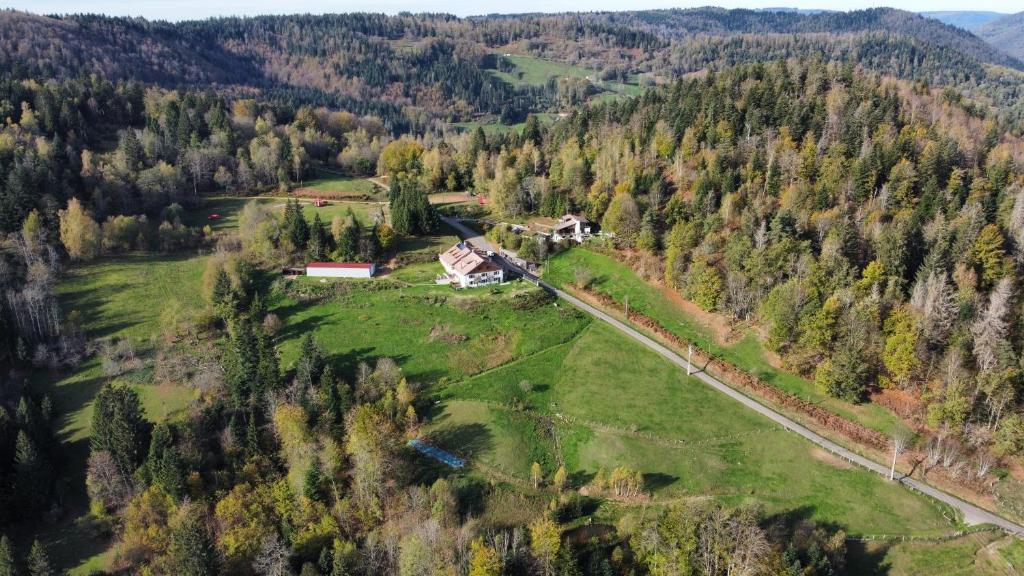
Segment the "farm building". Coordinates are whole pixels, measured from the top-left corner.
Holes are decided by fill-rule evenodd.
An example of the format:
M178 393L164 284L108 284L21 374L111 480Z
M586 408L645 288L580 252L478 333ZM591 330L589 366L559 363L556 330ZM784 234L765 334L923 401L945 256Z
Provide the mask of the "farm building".
M447 274L448 280L453 286L467 288L501 283L504 278L504 271L488 254L475 250L463 243L459 243L440 255L440 260Z
M354 278L369 278L373 276L376 270L374 264L370 263L347 263L325 262L312 262L306 265L306 275L313 277L331 277Z

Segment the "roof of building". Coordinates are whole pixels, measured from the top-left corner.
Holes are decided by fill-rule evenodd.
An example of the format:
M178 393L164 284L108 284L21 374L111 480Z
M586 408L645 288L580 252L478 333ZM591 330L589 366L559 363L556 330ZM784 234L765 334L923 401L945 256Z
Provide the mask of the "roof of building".
M307 268L327 268L350 269L369 269L373 267L372 263L324 262L311 262L307 264Z
M560 222L578 221L582 223L588 223L590 222L585 216L581 215L570 214L566 214L561 217Z
M440 260L458 274L464 275L494 271L501 269L486 256L470 248L463 243L459 243L441 254Z
M571 228L575 228L578 224L582 225L590 222L584 217L568 214L563 216L560 220L554 227L554 231L560 231Z

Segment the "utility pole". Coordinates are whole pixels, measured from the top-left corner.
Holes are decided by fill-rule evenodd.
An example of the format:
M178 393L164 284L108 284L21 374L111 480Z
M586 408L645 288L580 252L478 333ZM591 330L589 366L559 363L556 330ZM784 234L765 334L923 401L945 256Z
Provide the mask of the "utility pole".
M688 347L687 370L687 375L692 375L692 353L693 349L692 344L689 344Z
M628 323L629 317L629 302L628 293L625 297L625 318Z

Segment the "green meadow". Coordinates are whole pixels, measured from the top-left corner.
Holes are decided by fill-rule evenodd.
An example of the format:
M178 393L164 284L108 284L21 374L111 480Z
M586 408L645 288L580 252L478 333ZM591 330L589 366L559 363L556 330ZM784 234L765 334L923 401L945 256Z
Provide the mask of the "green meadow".
M486 431L487 444L473 439L476 455L490 465L526 479L532 453L550 475L561 462L583 482L603 468L606 472L623 465L642 472L655 502L710 495L732 503L761 503L771 513L799 513L815 520L838 524L855 534L940 534L952 527L938 506L868 472L853 467L782 429L701 383L642 346L625 338L612 327L595 321L576 338L535 355L446 387L440 421L432 429L444 437L450 421L467 426L466 412L483 416L477 424ZM501 420L554 421L554 432L539 435L536 426L510 425Z
M512 494L528 485L530 464L540 462L547 476L564 463L575 486L587 483L598 470L624 465L642 472L654 506L708 495L731 504L758 503L770 514L805 517L839 526L854 534L941 535L954 528L948 509L838 460L718 394L614 330L520 282L457 292L431 283L440 268L433 255L457 239L447 230L434 237L404 239L398 261L405 261L385 278L363 281L327 280L336 284L329 297L305 304L280 294L270 297L271 310L283 320L278 346L284 370L293 367L302 337L313 333L341 373L351 375L360 362L374 363L379 357L393 357L423 396L424 433L439 445L468 457L473 467L465 474L498 483ZM71 267L58 287L63 311L78 311L88 336L130 338L144 355L169 315L185 319L202 313L200 289L205 255L126 255ZM89 527L83 483L93 397L106 380L100 361L93 356L69 375L40 375L34 384L52 394L60 411L62 439L67 443L73 490L72 517L43 534L61 565L80 575L105 566L108 542ZM677 320L681 336L712 344L709 331L671 310L623 267L595 253L575 249L552 260L546 278L565 284L581 264L596 269L595 287L619 299L628 293L631 307ZM154 384L150 367L115 378L138 389L148 417L155 421L181 416L197 395L189 387ZM895 574L916 574L927 557L960 561L959 550L981 552L986 543L973 538L928 547L907 543L876 550ZM727 351L764 376L771 370L752 336ZM632 509L611 503L598 512L611 521ZM204 210L244 205L245 199L214 199ZM1010 563L1022 555L1016 546L1004 546L998 555ZM523 489L524 509L535 507L536 496Z
M771 365L758 335L748 330L739 340L724 345L718 342L711 331L666 297L662 291L646 282L628 267L605 255L583 248L576 248L557 255L548 261L544 271L544 279L555 286L566 288L574 282L577 269L587 269L592 276L590 288L608 296L623 307L628 299L630 309L655 319L668 331L723 359L785 391L822 406L828 410L885 434L903 425L896 416L883 407L873 404L854 405L828 396L810 381Z
M190 211L186 214L185 224L201 227L208 225L215 231L237 231L239 216L246 205L251 202L256 202L272 210L283 212L286 202L290 199L283 197L216 197L205 200L201 207ZM300 199L305 218L311 223L317 214L325 225L329 226L333 218L338 215L346 217L350 210L363 225L371 225L382 212L387 217L387 204L382 202L328 199L324 206L318 207L309 199Z

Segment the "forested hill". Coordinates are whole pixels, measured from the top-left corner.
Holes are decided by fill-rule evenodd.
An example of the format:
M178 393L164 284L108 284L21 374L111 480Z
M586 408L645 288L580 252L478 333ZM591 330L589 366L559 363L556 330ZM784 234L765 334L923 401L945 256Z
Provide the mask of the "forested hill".
M993 78L990 65L1021 69L1021 62L996 50L964 30L901 10L883 9L818 14L703 8L699 9L606 13L494 16L464 19L436 14L387 16L372 14L269 16L170 23L89 15L46 17L11 11L0 13L0 69L17 77L70 78L94 74L109 80L131 79L169 87L196 86L262 90L271 98L340 108L383 117L394 132L424 128L434 119L465 120L479 114L501 115L505 121L521 121L529 111L560 110L580 99L564 97L566 92L588 93L590 79L567 86L554 76L547 83L513 86L494 73L505 64L502 53L512 52L570 63L598 71L601 80L644 79L653 83L705 68L720 69L744 61L810 57L853 62L882 73L966 87L969 95L990 96L999 103L1014 101L1020 79Z
M671 35L680 36L691 36L695 34L725 35L740 34L804 34L815 33L846 34L868 32L884 32L905 36L938 46L955 47L965 54L982 61L1012 65L1020 65L965 30L910 12L889 8L878 8L847 12L825 12L810 14L747 10L728 10L717 8L700 8L644 11L628 14Z
M978 28L977 34L993 45L998 47L1006 53L1018 58L1024 58L1024 12L1007 15L989 22Z

